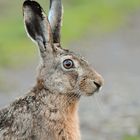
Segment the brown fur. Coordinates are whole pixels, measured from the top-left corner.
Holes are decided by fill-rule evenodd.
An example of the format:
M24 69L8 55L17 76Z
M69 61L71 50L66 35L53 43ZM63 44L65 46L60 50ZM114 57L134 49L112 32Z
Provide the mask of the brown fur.
M37 2L28 0L24 2L23 7L23 11L25 26L29 36L36 42L39 48L40 54L42 59L39 71L37 78L36 84L29 93L24 96L25 97L20 98L4 109L0 110L0 140L80 140L80 135L78 113L78 105L80 97L84 95L88 96L93 94L100 89L103 83L103 79L88 63L84 58L68 50L62 49L60 43L60 31L62 8L61 4L61 0L51 0L50 12L49 13L49 18L47 18L43 11L41 7ZM72 65L69 67L65 67L64 62L65 61L71 62ZM59 27L55 26L58 25ZM55 15L53 13L54 11Z

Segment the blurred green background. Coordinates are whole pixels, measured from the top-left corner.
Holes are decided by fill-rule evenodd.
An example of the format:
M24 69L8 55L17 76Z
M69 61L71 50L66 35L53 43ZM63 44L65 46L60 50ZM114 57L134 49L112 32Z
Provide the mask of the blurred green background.
M67 0L63 0L64 6L65 4L64 11L64 20L62 31L62 43L64 47L67 47L70 43L75 41L81 38L89 32L93 32L94 36L99 36L116 30L125 23L126 14L127 15L140 8L140 0ZM23 1L19 0L0 0L0 69L13 69L20 68L27 64L31 63L37 53L36 52L35 46L27 37L25 32L24 27L22 16L22 5ZM48 1L46 0L37 0L43 7L47 14ZM132 136L126 135L123 140L140 140L140 136ZM0 72L0 84L4 82L1 82L2 76Z
M107 32L114 30L124 22L125 15L131 11L138 8L140 4L140 0L85 0L65 0L64 3L65 6L64 13L65 11L64 20L62 31L62 44L66 47L67 44L75 40L88 32L88 30L93 30L96 36L102 33ZM7 0L0 0L0 67L17 67L22 64L32 61L35 54L34 44L27 38L23 27L22 10L22 2L24 1L18 0L11 1ZM47 0L38 0L47 12Z

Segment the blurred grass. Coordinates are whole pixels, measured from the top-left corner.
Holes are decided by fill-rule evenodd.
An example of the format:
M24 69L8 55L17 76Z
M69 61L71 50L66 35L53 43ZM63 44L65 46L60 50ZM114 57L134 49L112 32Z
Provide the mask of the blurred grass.
M64 17L64 21L62 31L62 43L65 47L70 42L75 40L91 30L96 34L104 32L109 32L115 29L123 23L126 14L140 7L140 0L103 0L66 0L64 2L64 10L65 12ZM17 1L1 0L0 3L0 67L7 67L18 66L26 63L31 61L34 57L36 53L35 45L28 39L27 40L26 34L23 27L22 14L22 1ZM47 0L38 0L46 11L48 6L47 4Z
M132 136L126 135L128 136L125 136L123 140L140 140L140 136Z

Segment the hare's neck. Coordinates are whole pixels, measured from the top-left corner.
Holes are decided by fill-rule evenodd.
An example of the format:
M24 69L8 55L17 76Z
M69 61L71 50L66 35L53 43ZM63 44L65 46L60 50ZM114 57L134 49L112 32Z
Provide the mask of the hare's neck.
M47 90L44 90L45 93L43 94L47 96L42 97L46 100L44 100L46 105L47 105L47 109L51 110L50 111L50 112L58 114L57 113L58 111L61 116L61 118L73 117L76 115L77 115L77 111L78 107L79 98L74 95L69 96L69 95L66 94L66 95L60 93L54 94ZM41 90L42 94L44 93Z
M41 104L39 108L41 109L40 114L37 114L37 116L39 116L44 119L42 120L44 125L48 124L47 125L47 129L51 131L53 132L51 133L57 132L53 135L57 134L61 133L56 131L62 131L62 135L64 135L64 132L66 137L69 137L70 140L79 140L80 135L79 128L79 122L77 113L78 105L78 98L76 95L72 95L70 96L59 93L55 94L51 93L50 91L46 89L41 89L43 90L34 90L33 92L38 100L41 100ZM45 125L44 127L46 127ZM58 137L57 135L56 137Z
M38 81L37 85L34 87L32 91L37 95L35 96L41 96L41 98L45 98L42 100L46 103L43 104L47 105L47 109L50 109L50 113L52 111L53 113L53 110L57 112L58 111L63 114L65 115L69 114L76 115L74 114L78 114L77 113L78 104L80 96L74 93L64 93L66 94L58 93L54 93L54 92L50 90L45 88L43 83L42 81ZM65 117L67 116L63 116Z

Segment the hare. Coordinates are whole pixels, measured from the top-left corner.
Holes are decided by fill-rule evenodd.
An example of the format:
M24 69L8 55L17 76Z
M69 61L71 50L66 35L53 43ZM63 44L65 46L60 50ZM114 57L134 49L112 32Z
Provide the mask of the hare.
M103 84L103 79L88 63L84 58L68 50L61 48L60 39L60 35L62 15L62 5L61 0L50 0L50 5L49 16L47 17L41 7L36 1L26 0L23 4L23 12L25 27L29 37L36 43L39 49L40 54L41 58L41 62L35 86L23 97L18 99L5 108L0 111L0 140L80 140L80 135L78 115L77 111L78 107L78 103L81 96L88 96L92 95L97 91L98 91Z

